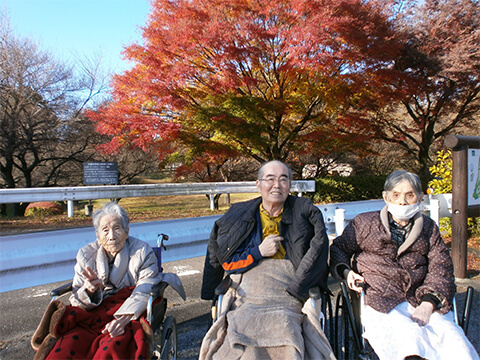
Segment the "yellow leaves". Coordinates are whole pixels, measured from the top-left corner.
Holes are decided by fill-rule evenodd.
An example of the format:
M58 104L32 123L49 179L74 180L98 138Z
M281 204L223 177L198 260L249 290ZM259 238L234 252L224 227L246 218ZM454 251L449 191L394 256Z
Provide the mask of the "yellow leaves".
M449 193L452 191L452 161L451 150L441 150L437 152L437 163L429 168L431 174L435 178L429 182L428 185L430 187L434 190L434 194Z

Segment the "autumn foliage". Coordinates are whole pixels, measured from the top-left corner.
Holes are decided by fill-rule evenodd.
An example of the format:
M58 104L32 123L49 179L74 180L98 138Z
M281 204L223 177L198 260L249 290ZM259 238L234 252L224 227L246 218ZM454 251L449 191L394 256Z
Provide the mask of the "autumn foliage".
M374 88L381 88L383 78L389 74L393 61L400 51L393 28L379 3L356 0L333 1L325 0L265 0L259 1L237 0L153 0L148 22L143 31L143 44L135 44L126 48L125 57L134 63L133 69L113 78L112 101L87 115L97 121L99 131L114 136L106 150L114 151L121 147L156 148L160 159L175 159L185 164L220 164L240 154L260 161L275 159L295 162L302 153L317 158L331 151L361 149L370 138L365 133L369 123L358 112L353 116L344 115L344 111L364 97Z
M419 3L419 7L412 8L410 12L406 11L396 22L403 46L399 57L395 59L395 72L389 73L395 75L384 77L384 90L389 83L392 92L400 95L396 102L394 97L380 96L370 103L362 102L360 112L370 109L368 121L376 131L375 138L397 144L412 158L416 160L417 166L415 170L427 176L429 166L433 165L434 154L443 146L443 139L447 134L477 135L480 124L478 114L480 109L480 3L476 0L426 0Z

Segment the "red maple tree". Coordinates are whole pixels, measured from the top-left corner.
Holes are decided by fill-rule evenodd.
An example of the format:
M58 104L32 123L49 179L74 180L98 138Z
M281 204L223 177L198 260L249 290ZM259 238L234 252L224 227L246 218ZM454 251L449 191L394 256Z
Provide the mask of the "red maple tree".
M368 137L365 130L368 126L361 116L341 116L345 110L390 71L390 66L400 50L392 25L379 3L356 0L333 1L325 0L280 0L258 1L234 0L157 0L152 2L152 8L147 25L143 30L143 44L134 44L125 49L125 56L135 64L132 69L114 77L111 102L87 115L98 122L98 131L114 136L108 147L111 151L126 146L157 148L161 159L190 164L221 164L231 157L246 156L260 161L278 159L290 162L300 161L300 155L305 154L317 158L337 149L345 151L363 146ZM339 130L344 127L356 130L344 135Z

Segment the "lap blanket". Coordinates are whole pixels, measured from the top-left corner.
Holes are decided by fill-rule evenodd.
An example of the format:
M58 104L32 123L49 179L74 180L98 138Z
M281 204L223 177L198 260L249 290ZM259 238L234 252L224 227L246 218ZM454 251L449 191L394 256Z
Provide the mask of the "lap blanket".
M112 296L108 297L97 307L89 311L76 307L64 304L60 300L51 301L32 339L32 346L37 352L33 359L146 359L150 357L153 335L152 329L142 317L140 321L132 321L126 326L124 335L112 338L107 334L101 333L106 324L114 319L114 314L131 294L133 287L129 287L121 290Z
M479 356L461 328L454 321L454 313L450 312L444 315L438 312L433 312L427 325L421 326L411 319L415 308L407 302L403 302L386 314L379 312L368 306L364 306L361 310L362 322L366 328L363 335L369 342L380 359L399 360L404 359L408 356L416 355L424 359L449 360L453 359L470 360L479 360Z
M335 359L330 345L321 328L319 317L320 313L314 310L310 300L303 305L300 301L286 292L287 287L296 272L290 260L282 260L264 259L255 267L242 274L231 275L232 281L232 286L225 295L218 319L209 330L202 341L199 359L277 359ZM315 307L321 309L319 300Z

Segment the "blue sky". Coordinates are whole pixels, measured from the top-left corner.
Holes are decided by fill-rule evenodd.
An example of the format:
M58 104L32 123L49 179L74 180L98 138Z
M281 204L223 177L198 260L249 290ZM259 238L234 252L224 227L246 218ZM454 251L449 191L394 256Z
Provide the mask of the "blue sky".
M150 10L150 0L0 0L0 10L7 12L11 27L17 36L30 38L38 42L41 49L52 53L57 60L73 61L74 57L92 57L98 53L102 54L104 66L117 74L128 68L128 63L122 59L121 52L124 46L141 41L141 27L145 26Z

